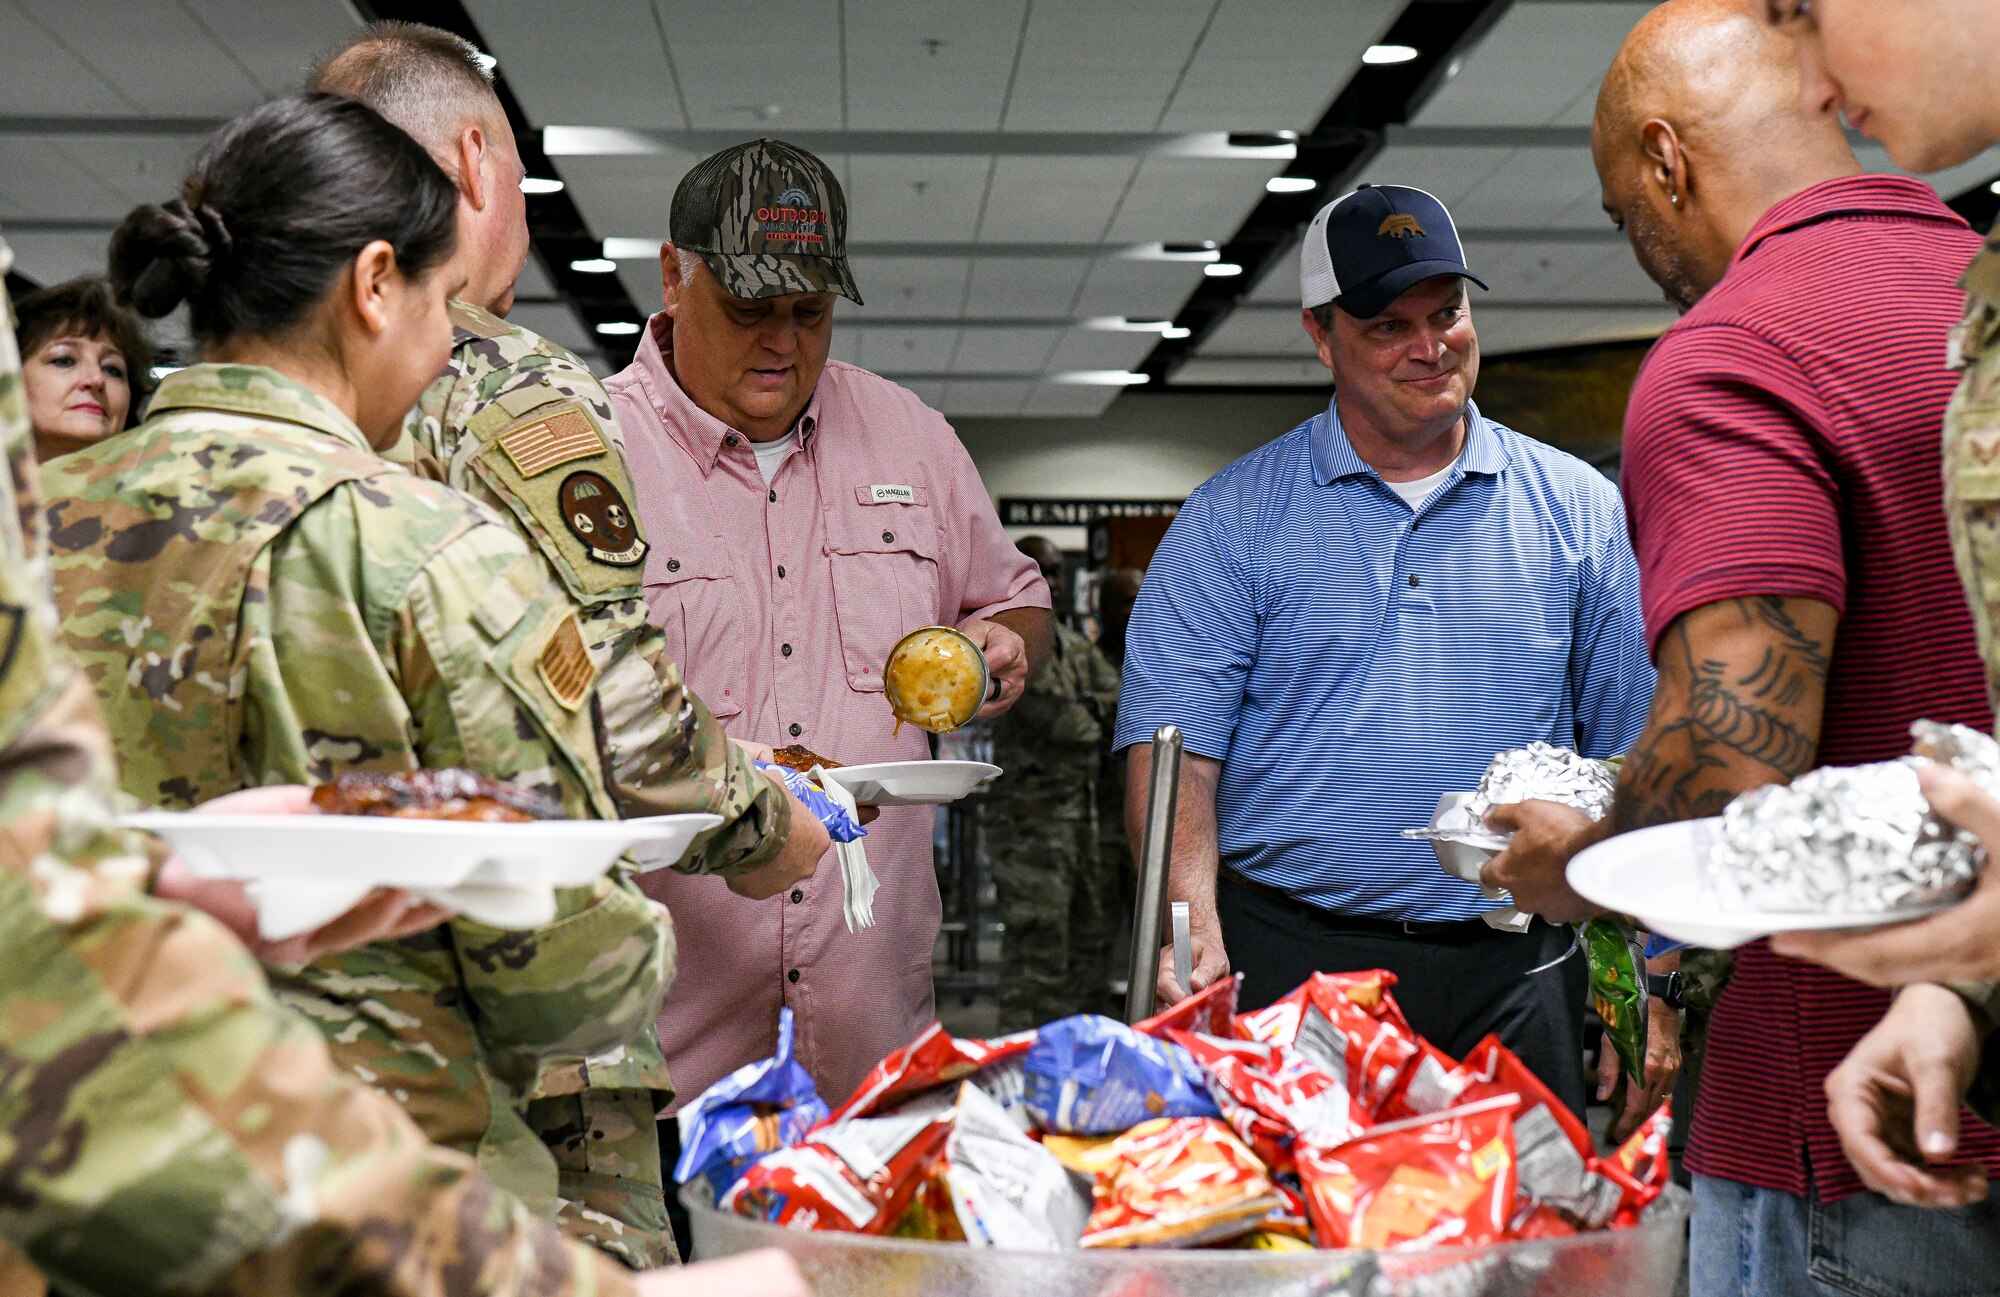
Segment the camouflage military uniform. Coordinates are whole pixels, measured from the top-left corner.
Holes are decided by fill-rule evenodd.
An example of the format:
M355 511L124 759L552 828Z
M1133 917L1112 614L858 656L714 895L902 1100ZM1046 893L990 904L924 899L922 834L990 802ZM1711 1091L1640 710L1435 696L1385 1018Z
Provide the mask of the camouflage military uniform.
M335 1068L318 1033L274 1002L254 960L212 920L142 893L148 862L139 845L111 824L116 778L108 738L87 686L57 655L29 431L11 330L0 328L0 588L7 649L0 657L0 1187L0 1234L20 1255L0 1255L0 1280L12 1294L31 1287L21 1254L66 1290L131 1294L218 1292L273 1295L354 1292L521 1295L627 1293L630 1284L614 1264L572 1245L478 1175L465 1157L431 1146L397 1105Z
M456 344L446 370L409 413L403 439L388 456L479 499L516 526L581 608L583 633L597 668L607 775L621 811L629 816L709 809L726 821L673 865L687 872L738 872L769 861L783 843L788 805L726 740L699 700L681 687L677 666L665 654L665 635L647 619L640 574L647 548L635 511L620 431L602 385L572 352L467 303L451 305ZM593 1067L587 1114L580 1096L538 1100L528 1117L554 1148L561 1169L564 1229L609 1247L636 1264L658 1265L675 1259L671 1232L667 1231L655 1114L673 1095L655 1044L643 1066ZM689 764L691 743L704 778L698 784L678 776Z
M1003 1031L1019 1030L1083 1011L1101 1012L1105 1008L1115 916L1110 909L1116 881L1104 871L1098 843L1096 782L1120 682L1117 672L1084 635L1058 623L1051 658L1014 708L993 723L993 758L1006 772L985 812L986 839L1004 924L1000 1024Z
M380 459L353 425L321 397L266 368L199 364L167 378L144 427L43 469L63 641L97 691L124 761L123 786L141 801L173 808L264 782L321 782L345 770L460 766L556 796L575 817L613 816L600 771L591 705L594 671L571 603L511 530L474 502ZM319 1026L340 1062L397 1098L435 1142L473 1153L498 1183L551 1220L557 1216L557 1164L518 1111L526 1101L581 1092L588 1068L659 1056L650 1029L671 969L671 928L664 912L622 877L561 894L556 920L532 932L503 932L462 919L411 939L369 946L286 973L280 995Z

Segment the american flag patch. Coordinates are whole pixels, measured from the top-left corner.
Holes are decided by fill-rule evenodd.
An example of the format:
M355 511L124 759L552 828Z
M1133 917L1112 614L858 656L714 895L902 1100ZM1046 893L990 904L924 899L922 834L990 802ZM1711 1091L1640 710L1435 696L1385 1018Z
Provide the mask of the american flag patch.
M498 439L498 443L523 477L533 477L569 462L603 453L606 447L602 437L587 414L571 407L509 432Z
M575 711L588 696L598 674L582 638L577 614L573 610L565 616L540 653L537 663L538 674L553 696L568 710Z

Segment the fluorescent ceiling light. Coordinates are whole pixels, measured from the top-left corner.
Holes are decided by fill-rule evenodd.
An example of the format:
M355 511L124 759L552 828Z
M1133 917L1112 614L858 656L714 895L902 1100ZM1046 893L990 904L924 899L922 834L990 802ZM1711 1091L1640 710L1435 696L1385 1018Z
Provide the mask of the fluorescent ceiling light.
M1989 187L1990 192L1997 194L2000 194L2000 180L1995 180Z
M1307 177L1280 175L1272 177L1266 182L1267 192L1280 194L1309 192L1318 188L1319 182L1313 178Z
M1370 47L1364 52L1362 59L1364 64L1377 66L1399 64L1411 61L1418 57L1419 50L1408 45L1390 44L1378 44Z
M1163 319L1135 319L1119 316L1102 316L1085 319L1084 323L1087 328L1100 331L1160 333L1173 327L1171 321Z
M150 373L152 380L156 382L169 375L180 371L185 366L175 365L156 365L151 368Z
M1109 386L1126 386L1141 385L1150 381L1147 374L1123 370L1086 370L1062 372L1053 376L1055 382L1074 385Z
M1168 243L1155 242L1133 245L1123 250L1120 255L1130 259L1161 261L1212 262L1219 260L1220 256L1217 244L1211 240Z
M616 261L606 258L588 258L571 261L570 270L582 273L597 274L610 273L616 270Z
M1243 268L1240 264L1218 261L1204 266L1204 275L1208 277L1233 277L1243 274Z
M666 151L665 146L653 137L643 132L611 127L552 125L544 128L542 135L543 153L549 157L567 156L656 155Z
M1249 159L1291 160L1297 156L1297 133L1292 131L1246 132L1233 133L1217 131L1191 133L1164 140L1151 151L1168 156L1240 160Z
M524 177L520 185L522 192L533 195L541 195L559 193L564 189L564 182L558 179L533 177Z
M661 252L662 240L625 237L608 237L603 240L602 255L606 258L614 260L656 260Z
M497 58L487 53L481 51L474 54L474 60L484 72L491 76L497 66Z
M1191 330L1185 327L1171 325L1161 330L1161 337L1166 340L1178 340L1185 339L1191 336Z
M640 332L641 326L637 323L629 321L611 321L597 324L594 329L598 334L608 336L627 336L636 334Z

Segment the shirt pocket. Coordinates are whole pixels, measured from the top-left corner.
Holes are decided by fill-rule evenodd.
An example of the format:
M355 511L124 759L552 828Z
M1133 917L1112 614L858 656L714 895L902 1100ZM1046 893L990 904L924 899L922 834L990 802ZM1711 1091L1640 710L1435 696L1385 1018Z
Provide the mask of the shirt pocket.
M857 488L853 504L838 497L825 513L825 548L833 578L837 622L846 673L853 691L882 692L882 670L895 643L911 630L937 622L939 613L938 529L925 491L913 487L906 498L875 502L869 487Z
M684 685L699 697L719 722L741 714L743 681L733 677L736 667L751 650L739 587L730 568L722 538L713 536L681 537L656 542L646 564L645 595L651 618L666 636L668 654L678 668Z

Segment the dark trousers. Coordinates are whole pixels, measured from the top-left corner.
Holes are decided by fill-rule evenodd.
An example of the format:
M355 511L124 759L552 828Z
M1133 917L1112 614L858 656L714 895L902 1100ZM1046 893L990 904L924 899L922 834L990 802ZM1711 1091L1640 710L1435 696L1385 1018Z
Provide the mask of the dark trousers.
M1421 934L1381 931L1385 924L1347 918L1250 887L1224 869L1217 889L1225 945L1233 968L1244 975L1240 1005L1244 1010L1265 1006L1303 983L1312 973L1386 969L1398 977L1393 993L1414 1028L1437 1048L1458 1059L1488 1033L1494 1033L1580 1118L1587 1098L1583 1061L1584 1008L1588 990L1587 968L1581 952L1558 966L1528 976L1526 971L1558 957L1573 943L1572 929L1538 921L1525 933L1501 932L1480 923L1423 926Z

